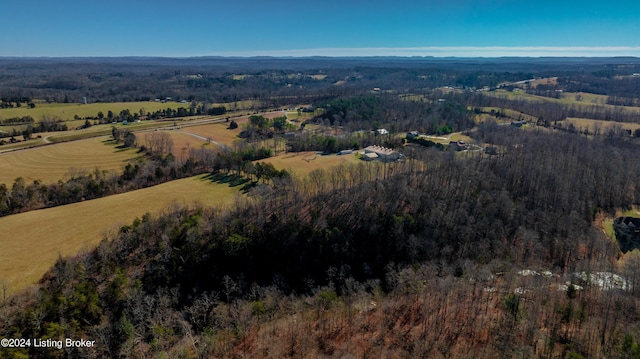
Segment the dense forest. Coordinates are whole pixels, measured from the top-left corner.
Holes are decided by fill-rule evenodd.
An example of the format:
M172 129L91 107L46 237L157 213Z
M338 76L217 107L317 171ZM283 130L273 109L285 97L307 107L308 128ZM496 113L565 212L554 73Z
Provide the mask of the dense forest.
M209 102L257 99L270 104L304 104L314 115L290 129L285 119L250 115L241 143L232 149L192 150L187 158L176 160L166 139L138 143L130 137L130 145L140 147L141 158L118 173L93 172L48 185L17 180L11 187L0 184L0 215L75 202L148 186L197 173L210 173L212 177L231 176L245 185L245 193L228 209L175 205L158 215L145 214L110 234L99 246L71 258L60 258L34 289L3 298L0 307L1 337L39 339L84 338L95 342L91 347L44 350L40 348L0 348L0 356L8 358L214 358L319 358L340 357L457 358L533 357L556 358L640 358L640 258L634 250L624 256L616 242L603 233L603 220L640 204L640 139L626 131L603 131L603 135L570 130L558 124L569 116L632 123L639 122L633 109L518 100L476 89L543 76L559 77L550 90L587 91L628 99L626 107L638 98L638 59L447 59L255 59L146 60L138 59L85 60L75 73L54 60L52 73L0 59L1 90L7 100L19 97L60 99L91 95L108 102L167 96ZM348 164L314 171L302 178L259 161L277 152L264 144L272 137L282 137L285 151L334 152L376 144L403 151L403 161ZM476 149L454 152L449 146L403 136L411 130L426 135L464 134ZM493 120L474 121L487 108L507 109L535 118L523 127ZM49 84L39 88L29 83L37 78ZM129 134L113 132L114 140L124 140ZM101 74L92 80L82 72ZM14 74L25 70L24 81Z

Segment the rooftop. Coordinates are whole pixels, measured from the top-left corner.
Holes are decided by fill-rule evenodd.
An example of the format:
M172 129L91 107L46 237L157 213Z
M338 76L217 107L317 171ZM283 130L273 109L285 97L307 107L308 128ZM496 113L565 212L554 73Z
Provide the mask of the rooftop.
M395 152L393 149L375 145L374 145L364 148L365 152L372 152L377 154L380 155L380 154L385 155L390 155Z

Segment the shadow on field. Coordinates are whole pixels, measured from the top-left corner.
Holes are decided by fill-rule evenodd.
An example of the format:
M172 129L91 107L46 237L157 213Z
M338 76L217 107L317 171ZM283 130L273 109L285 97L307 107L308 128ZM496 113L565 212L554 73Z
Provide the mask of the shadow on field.
M227 174L217 173L215 174L210 174L204 177L204 179L209 180L216 183L223 184L227 184L231 187L243 186L239 189L245 194L258 184L257 182L253 182L248 179L238 175L234 174Z
M115 152L122 152L131 149L131 147L127 147L124 143L117 142L116 140L112 139L107 139L100 142L104 143L102 144L113 146L113 147L118 150Z

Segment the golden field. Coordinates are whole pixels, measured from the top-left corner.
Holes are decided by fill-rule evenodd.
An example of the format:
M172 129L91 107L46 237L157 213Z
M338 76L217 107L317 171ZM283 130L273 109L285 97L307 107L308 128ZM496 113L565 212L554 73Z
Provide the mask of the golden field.
M338 155L334 154L328 155L322 155L312 151L307 152L293 153L288 153L258 161L256 162L262 162L271 163L277 170L285 169L289 172L297 176L305 176L315 169L325 169L343 164L356 163L361 163L362 161L357 158L356 153L345 155Z
M21 290L36 282L55 262L59 257L71 256L93 248L110 232L115 231L123 225L131 223L135 217L139 217L148 212L152 214L160 212L175 202L189 204L196 202L211 206L224 206L233 203L235 197L240 195L237 188L232 188L224 184L213 183L203 175L179 180L139 190L78 203L46 209L27 212L0 218L0 285L5 285L13 292Z
M46 183L52 183L64 178L70 172L91 171L97 168L104 170L120 170L130 161L135 159L138 155L135 149L120 149L105 136L78 141L50 145L12 152L0 153L0 183L4 183L10 186L17 177L23 177L26 183L30 183L34 180L40 180Z

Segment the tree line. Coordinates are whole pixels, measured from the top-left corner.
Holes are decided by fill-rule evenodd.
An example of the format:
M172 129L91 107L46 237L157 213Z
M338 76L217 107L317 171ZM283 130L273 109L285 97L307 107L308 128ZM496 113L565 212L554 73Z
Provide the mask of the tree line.
M3 120L6 121L11 121L10 125L15 125L19 121L25 125L18 127L11 127L11 130L6 132L0 130L0 138L5 138L9 137L14 138L22 135L24 140L30 139L33 134L45 132L66 131L69 129L64 121L54 116L45 116L36 124L33 123L33 118L30 116L19 118L14 118ZM5 143L5 140L0 140L0 145Z

